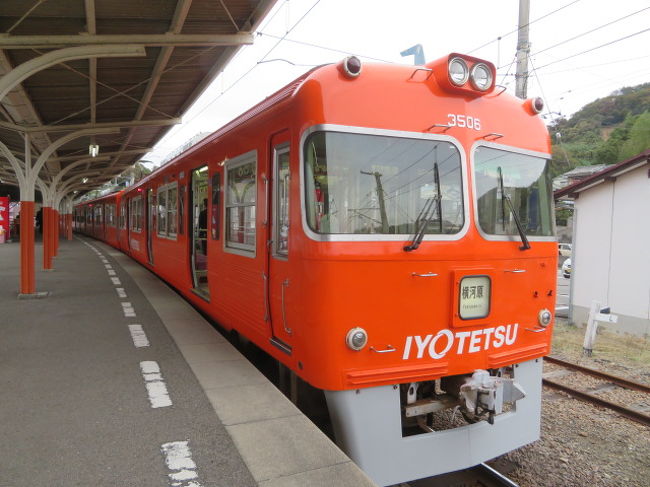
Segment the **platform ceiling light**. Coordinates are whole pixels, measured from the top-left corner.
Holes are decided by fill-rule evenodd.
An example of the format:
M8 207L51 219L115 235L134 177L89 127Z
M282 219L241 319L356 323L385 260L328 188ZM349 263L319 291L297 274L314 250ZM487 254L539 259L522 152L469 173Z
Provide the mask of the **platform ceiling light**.
M95 144L90 144L89 147L89 155L92 157L97 157L97 156L99 153L99 145Z
M449 61L448 68L449 78L453 84L457 86L461 86L466 83L469 77L469 70L467 65L465 61L458 57L454 57Z

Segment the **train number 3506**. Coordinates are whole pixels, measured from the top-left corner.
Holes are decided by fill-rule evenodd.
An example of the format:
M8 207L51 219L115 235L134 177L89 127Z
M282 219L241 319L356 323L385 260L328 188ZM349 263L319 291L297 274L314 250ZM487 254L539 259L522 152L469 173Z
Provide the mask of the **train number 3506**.
M466 128L476 130L481 130L481 124L480 119L475 117L458 114L448 114L448 125L451 127L455 127Z

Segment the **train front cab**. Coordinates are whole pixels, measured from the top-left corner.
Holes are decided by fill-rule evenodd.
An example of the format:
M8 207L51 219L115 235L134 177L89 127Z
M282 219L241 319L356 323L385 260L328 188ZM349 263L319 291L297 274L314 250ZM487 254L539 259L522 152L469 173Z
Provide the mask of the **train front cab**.
M451 96L436 78L391 67L370 67L346 88L336 88L336 104L323 109L331 120L350 120L346 123L312 124L301 133L299 148L300 232L291 233L295 252L304 263L303 274L281 282L303 281L300 290L287 289L287 296L298 293L283 321L302 327L290 339L307 380L324 390L339 446L380 485L389 485L469 467L539 439L542 357L549 352L555 296L556 257L547 131L530 104L504 94ZM334 86L341 73L331 68L317 81L303 84L305 100L317 91L326 100L328 83ZM431 65L432 72L450 66L452 57ZM388 119L370 120L379 103ZM389 80L385 85L371 78L381 69ZM480 61L464 57L470 67Z

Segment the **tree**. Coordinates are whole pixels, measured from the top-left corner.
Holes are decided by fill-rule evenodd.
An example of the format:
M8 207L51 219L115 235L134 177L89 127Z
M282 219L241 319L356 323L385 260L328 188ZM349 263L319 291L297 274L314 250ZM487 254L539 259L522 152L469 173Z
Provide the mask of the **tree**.
M637 117L629 132L629 138L622 146L619 155L619 159L622 160L628 159L637 155L645 150L650 148L650 112L647 111Z

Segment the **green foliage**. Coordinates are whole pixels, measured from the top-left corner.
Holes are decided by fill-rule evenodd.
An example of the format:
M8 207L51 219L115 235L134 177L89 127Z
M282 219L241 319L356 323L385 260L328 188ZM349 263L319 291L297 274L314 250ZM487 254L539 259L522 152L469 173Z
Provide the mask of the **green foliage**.
M623 144L619 153L620 160L624 160L633 157L646 149L650 148L650 112L645 112L637 117L636 120L629 131L629 136Z
M650 148L650 82L636 87L625 87L609 96L590 103L577 112L569 119L562 118L555 121L549 128L553 143L553 171L564 172L579 165L604 164L614 164Z

